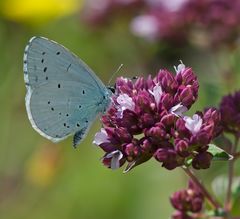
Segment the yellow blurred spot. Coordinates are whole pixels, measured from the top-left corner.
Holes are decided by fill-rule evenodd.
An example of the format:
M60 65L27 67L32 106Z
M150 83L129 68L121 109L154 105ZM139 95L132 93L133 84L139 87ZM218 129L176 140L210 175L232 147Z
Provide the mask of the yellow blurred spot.
M34 24L43 23L48 21L52 19L64 16L69 15L79 10L80 7L83 0L6 0L2 2L1 13L4 16L8 19L17 22L21 22L30 24Z
M31 183L37 186L43 187L47 186L53 181L60 166L61 153L60 153L59 149L60 148L55 145L46 145L44 146L40 145L30 158L28 162L26 164L26 173L25 175L27 180Z

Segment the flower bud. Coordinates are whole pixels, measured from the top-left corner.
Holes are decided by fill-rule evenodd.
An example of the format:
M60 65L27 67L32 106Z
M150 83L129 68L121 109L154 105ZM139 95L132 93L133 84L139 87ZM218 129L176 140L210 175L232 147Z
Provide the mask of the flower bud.
M161 85L162 89L166 92L172 93L176 91L178 85L174 77L169 71L165 70L160 70L157 76L157 79L158 81Z
M195 186L188 186L188 188L176 192L171 196L170 200L173 207L177 210L181 212L187 213L189 212L193 213L197 213L201 211L202 209L204 198L198 187L194 185ZM193 185L193 183L190 184Z
M179 95L180 102L185 106L190 106L195 102L196 98L193 94L192 88L190 87L186 87L186 88L182 90L182 91Z
M175 148L176 146L176 150L179 155L183 157L186 157L190 155L189 150L188 152L189 147L188 143L186 141L182 140L181 140L177 142Z
M179 118L176 122L176 129L178 133L178 137L183 138L190 138L191 136L191 132L187 129L185 125L185 121L181 118Z
M131 159L133 159L139 155L140 154L140 150L139 146L136 145L132 143L130 143L126 145L124 151L125 152L127 156L131 157Z
M155 126L151 128L145 132L146 136L149 137L153 138L155 142L156 141L160 141L166 138L167 137L169 136L167 135L165 130L163 130L165 129L159 126Z
M141 119L142 128L146 128L150 127L154 125L155 121L154 115L152 115L148 113L145 113L141 116L140 121Z
M166 127L169 127L173 125L175 121L175 116L172 114L168 114L164 116L163 116L160 122Z
M189 216L186 212L178 211L177 211L173 213L171 217L173 219L193 219L193 217Z
M183 164L184 159L180 158L177 154L174 149L164 148L160 148L155 152L154 156L158 161L162 162L162 166L169 170L175 169L177 167Z
M169 111L174 104L173 102L173 98L170 94L166 93L168 94L163 94L162 97L162 102L163 108L164 106L167 111Z
M143 153L153 153L153 148L154 148L152 144L149 140L150 139L144 139L141 146Z
M144 91L142 91L142 92L138 94L135 98L138 108L140 108L141 111L148 112L150 111L151 113L151 107L152 99L149 94L148 92Z
M186 85L184 86L191 85L196 81L197 81L197 77L196 76L192 70L193 69L186 67L188 68L186 68L182 71L181 72L179 76L181 75L182 80L182 84Z
M132 140L132 135L124 128L116 128L115 131L116 135L117 134L119 141L121 141L123 143L130 143Z
M240 91L238 91L233 94L228 95L224 97L223 98L220 105L220 109L222 120L222 124L224 128L225 131L230 132L235 134L240 132Z
M195 169L206 169L210 167L211 161L213 157L209 152L203 152L198 154L193 158L192 165Z
M119 125L120 126L121 126L127 129L132 135L141 133L142 129L138 126L139 122L137 115L133 112L129 110L125 110L123 113L123 118L121 119L120 117L117 121Z

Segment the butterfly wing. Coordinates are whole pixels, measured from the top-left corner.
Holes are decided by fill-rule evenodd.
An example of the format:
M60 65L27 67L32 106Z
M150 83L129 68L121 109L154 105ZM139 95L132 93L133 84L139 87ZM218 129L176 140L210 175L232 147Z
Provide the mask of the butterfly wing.
M83 138L89 127L96 117L99 112L104 112L110 101L108 90L87 65L81 61L78 57L62 46L50 40L40 37L34 37L29 42L25 49L24 56L24 78L27 89L26 102L26 106L29 119L34 129L43 136L55 142L59 141L65 138L69 135L76 133L74 139L74 144L77 144Z

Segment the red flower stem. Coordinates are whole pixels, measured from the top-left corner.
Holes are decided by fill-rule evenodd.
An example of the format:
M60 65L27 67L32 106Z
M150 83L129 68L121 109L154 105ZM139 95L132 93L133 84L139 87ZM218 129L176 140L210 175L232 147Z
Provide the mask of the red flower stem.
M185 172L198 187L201 191L202 193L206 198L211 206L215 209L220 209L221 207L221 205L219 204L217 200L215 200L213 196L208 192L204 186L198 179L190 169L186 167L182 167L182 168Z
M231 197L232 195L232 188L234 173L234 163L236 159L233 159L229 161L228 176L228 185L226 197L225 202L225 210L228 212L230 212L232 207ZM239 140L239 137L235 136L235 139L234 144L231 149L231 154L235 154L236 152Z

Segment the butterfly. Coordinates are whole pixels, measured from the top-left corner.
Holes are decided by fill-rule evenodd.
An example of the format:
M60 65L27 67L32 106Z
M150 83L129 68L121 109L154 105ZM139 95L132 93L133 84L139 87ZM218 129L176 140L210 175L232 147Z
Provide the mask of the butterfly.
M107 88L91 69L81 60L77 56L61 45L44 37L32 37L25 48L24 55L24 79L27 91L25 99L27 114L33 128L44 137L54 142L58 142L64 139L70 135L74 135L73 140L73 146L76 147L86 135L90 127L97 115L105 112L110 104L112 92L110 88Z

